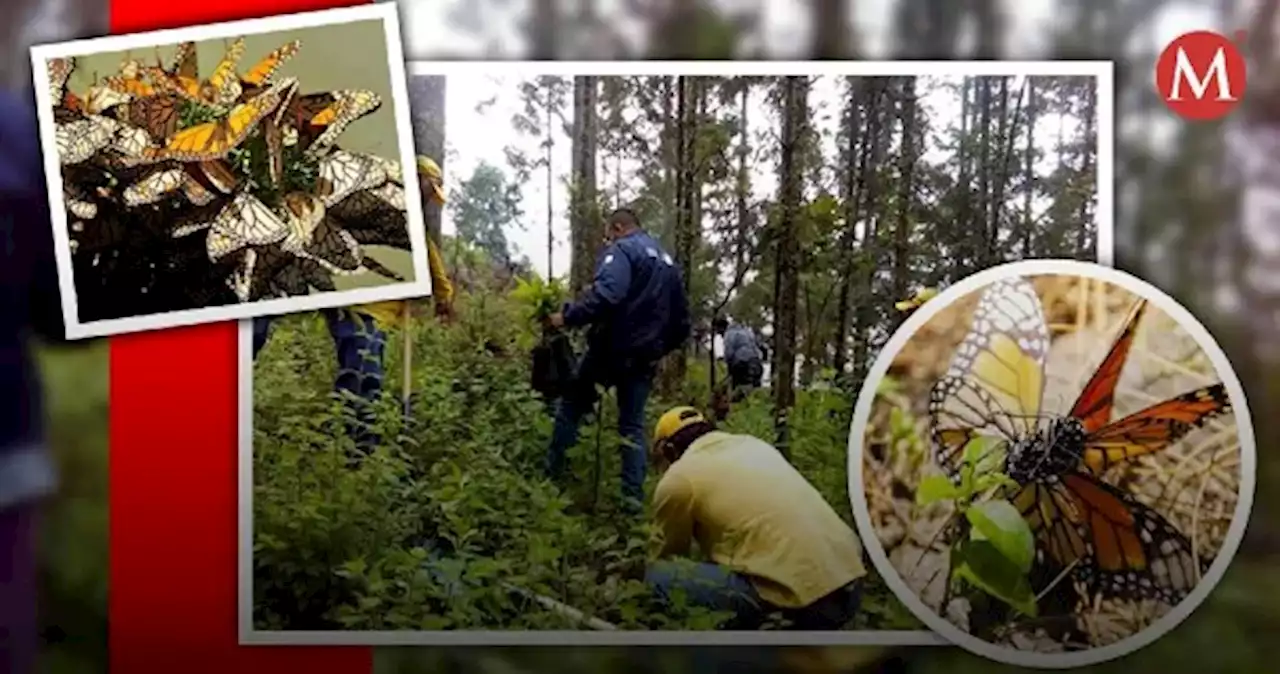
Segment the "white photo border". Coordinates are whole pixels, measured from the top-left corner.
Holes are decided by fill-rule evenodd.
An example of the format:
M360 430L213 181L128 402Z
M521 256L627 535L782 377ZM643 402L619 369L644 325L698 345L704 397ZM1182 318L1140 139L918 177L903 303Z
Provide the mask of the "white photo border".
M1200 606L1224 575L1244 537L1255 493L1257 457L1254 431L1243 388L1227 356L1204 326L1180 303L1155 286L1128 273L1100 264L1069 260L1044 260L1036 259L1003 264L975 273L948 287L912 314L884 345L869 372L858 397L850 429L848 459L848 490L858 530L874 568L897 598L922 622L953 644L993 661L1021 667L1056 669L1085 667L1126 656L1165 636ZM1204 352L1227 391L1235 417L1240 455L1240 480L1238 498L1226 536L1209 569L1189 595L1147 628L1105 646L1086 650L1052 653L1002 647L967 633L925 604L898 574L879 539L866 502L863 478L863 443L879 384L899 353L927 322L962 298L1004 279L1037 276L1071 276L1099 281L1122 289L1147 300L1185 330Z
M425 223L419 186L400 23L395 3L375 4L189 27L110 36L33 46L31 56L41 143L53 233L62 312L67 338L71 340L331 308L373 302L431 296L432 284L427 263ZM406 217L414 271L414 280L354 289L128 317L81 322L63 191L63 176L56 145L47 66L48 59L133 50L188 41L202 41L327 26L374 20L382 22L389 69L392 98L390 103L395 119L397 144L406 197Z
M946 646L952 643L930 630L798 631L525 631L503 630L413 631L268 631L253 628L253 369L251 320L240 322L238 421L239 425L238 522L240 537L238 553L238 635L242 645L409 646L882 646ZM1104 61L918 61L914 62L868 61L833 62L635 61L587 62L563 61L527 62L486 61L415 61L408 63L409 76L471 77L560 75L639 76L651 75L722 76L823 76L1076 76L1096 78L1098 91L1097 214L1095 218L1098 262L1107 265L1114 264L1113 119L1113 63Z

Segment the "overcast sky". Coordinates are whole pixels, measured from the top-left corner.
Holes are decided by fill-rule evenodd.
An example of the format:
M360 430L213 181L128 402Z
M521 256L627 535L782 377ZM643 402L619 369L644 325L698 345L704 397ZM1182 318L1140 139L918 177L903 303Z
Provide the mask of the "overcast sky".
M539 139L520 135L509 122L522 108L518 76L492 75L487 77L459 76L447 78L446 111L446 187L452 190L484 161L506 169L505 148L515 147L537 158L542 152ZM547 268L546 175L540 168L522 188L523 228L507 232L518 255L527 255L541 274ZM562 130L557 130L552 160L554 177L552 193L553 229L556 242L553 262L557 276L567 270L569 262L567 202L571 141ZM838 125L843 85L840 77L828 76L815 78L810 97L813 123L821 130L833 132ZM956 94L940 84L944 78L929 78L921 82L921 102L936 132L952 124L961 111ZM639 184L630 178L638 167L633 159L622 164L623 185L619 202L616 198L614 159L602 152L599 157L598 184L614 206L630 203ZM752 169L752 188L756 199L774 198L777 187L777 152L760 157ZM1038 145L1049 150L1056 139L1060 124L1068 137L1076 131L1076 120L1043 115L1037 123ZM777 126L776 113L767 102L762 88L749 103L749 117L754 132ZM930 141L924 159L939 162L946 154ZM836 157L836 139L832 132L825 137L825 155ZM454 232L449 208L445 211L444 232ZM1041 170L1047 173L1052 168L1053 156L1042 157ZM571 115L571 100L565 114Z

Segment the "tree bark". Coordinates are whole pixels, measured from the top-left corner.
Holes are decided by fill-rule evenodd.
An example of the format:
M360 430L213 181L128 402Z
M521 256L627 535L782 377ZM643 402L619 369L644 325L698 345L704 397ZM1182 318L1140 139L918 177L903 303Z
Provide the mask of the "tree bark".
M578 76L574 78L573 127L572 131L573 157L571 185L572 211L571 226L572 250L570 276L573 292L579 292L591 284L594 273L595 259L600 239L601 226L598 208L596 162L598 133L597 102L598 80L593 76Z
M775 420L779 433L779 448L787 457L787 415L794 402L795 365L797 326L798 277L797 260L799 251L797 236L803 172L803 145L807 131L807 99L809 86L808 77L786 77L783 81L783 99L780 190L781 217L777 242L774 309L775 325L773 364L775 401Z
M446 111L446 78L442 76L411 76L409 80L409 91L412 108L412 124L417 151L435 160L443 172L447 170L445 153ZM424 217L427 233L436 246L443 251L442 226L442 208L424 195Z
M912 224L911 218L914 195L914 173L916 158L915 142L916 112L916 77L904 77L901 89L900 111L901 139L898 173L898 192L896 202L896 219L893 262L893 297L898 300L905 299L908 291L908 282L911 270L909 261Z

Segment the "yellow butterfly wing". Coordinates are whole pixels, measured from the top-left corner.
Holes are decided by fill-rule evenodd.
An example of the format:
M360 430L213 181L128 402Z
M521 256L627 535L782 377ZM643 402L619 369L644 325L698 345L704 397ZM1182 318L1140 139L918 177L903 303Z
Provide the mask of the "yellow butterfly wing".
M1032 284L1022 277L994 282L983 291L972 319L970 329L960 344L947 371L932 389L929 408L936 459L941 466L953 475L958 471L963 448L975 435L987 435L1011 441L1028 436L1037 428L1040 417L1044 383L1044 366L1050 342L1048 330L1039 299Z
M294 40L285 44L273 51L250 68L241 76L241 80L244 84L255 87L260 87L269 84L271 79L281 66L295 55L300 48L300 40Z
M240 96L240 85L237 73L237 67L245 52L245 38L237 38L228 49L223 58L218 64L208 80L209 95L201 97L209 102L219 106L224 106L232 103Z
M204 161L222 158L241 143L265 116L271 113L278 104L281 92L274 88L245 103L237 105L223 119L198 125L176 132L165 147L162 153L165 157L188 161Z

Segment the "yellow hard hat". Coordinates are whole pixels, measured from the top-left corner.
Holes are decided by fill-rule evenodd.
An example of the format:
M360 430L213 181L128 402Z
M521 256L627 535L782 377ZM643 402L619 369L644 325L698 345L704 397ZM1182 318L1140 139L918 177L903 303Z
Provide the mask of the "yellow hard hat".
M417 155L416 160L417 167L421 176L427 178L432 190L431 196L439 203L442 204L446 202L446 197L441 185L443 179L441 167L432 159L424 155Z
M663 444L669 440L677 433L685 428L698 423L706 423L706 419L696 408L685 406L672 408L661 416L655 427L653 437L653 450L659 454Z

